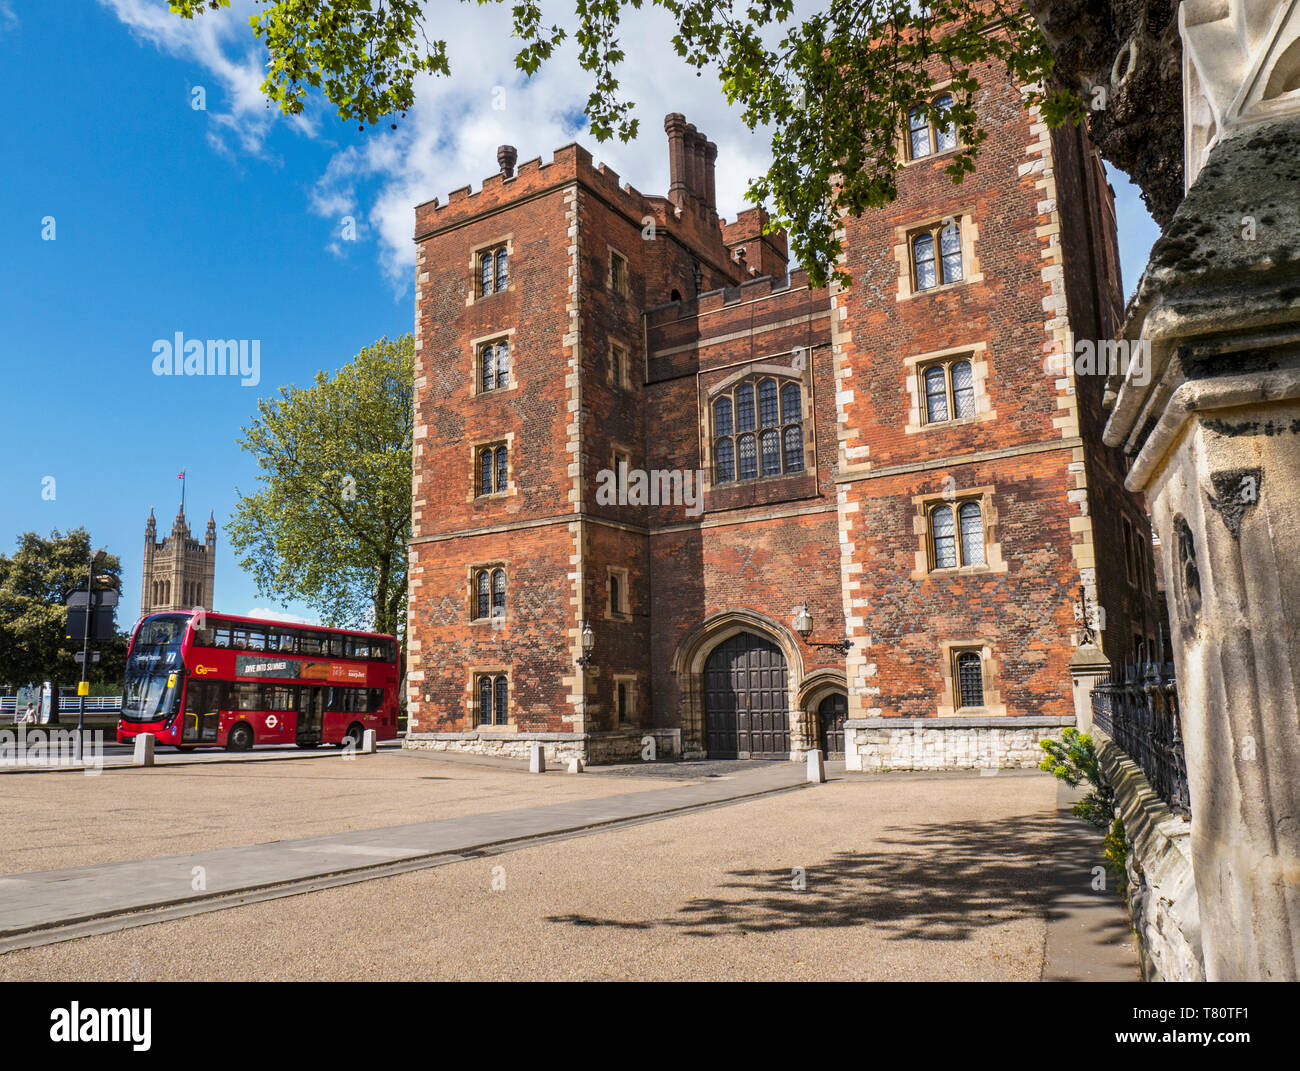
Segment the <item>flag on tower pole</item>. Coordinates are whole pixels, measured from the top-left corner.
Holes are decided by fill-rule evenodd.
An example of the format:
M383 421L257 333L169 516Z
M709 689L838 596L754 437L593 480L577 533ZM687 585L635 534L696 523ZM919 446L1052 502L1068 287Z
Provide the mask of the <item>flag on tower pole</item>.
M182 481L181 513L183 514L184 509L185 487L185 470L182 470L176 477Z

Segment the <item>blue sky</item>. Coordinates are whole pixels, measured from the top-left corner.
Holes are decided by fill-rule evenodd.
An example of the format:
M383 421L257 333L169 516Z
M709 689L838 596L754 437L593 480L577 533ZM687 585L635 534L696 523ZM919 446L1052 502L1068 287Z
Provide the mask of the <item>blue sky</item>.
M167 13L164 0L82 0L76 4L0 0L0 90L11 105L0 128L4 212L0 214L0 356L5 388L0 426L0 551L11 552L19 532L83 527L123 560L124 588L118 623L128 628L138 612L143 526L152 505L162 532L169 531L179 503L178 471L188 471L187 513L199 537L210 510L219 522L216 608L238 613L284 609L240 572L223 530L240 490L255 490L255 467L236 442L261 397L340 365L379 336L395 337L412 329L413 204L492 174L497 144L517 144L521 162L578 139L644 192L666 190L667 167L660 120L667 111L681 111L719 144L719 210L731 217L742 206L745 181L765 166L765 139L746 130L708 77L697 79L657 51L629 47L624 86L639 106L643 135L636 145L599 145L582 130L582 106L590 88L567 50L527 85L513 71L507 10L440 3L457 17L432 22L449 40L453 77L429 81L401 129L357 133L319 105L292 122L266 107L257 91L263 57L246 26L251 0L187 24ZM153 344L180 331L186 338L260 340L261 382L249 387L230 377L162 377L152 374ZM1158 232L1123 176L1112 176L1117 193L1125 286L1131 292ZM669 31L661 13L645 12L629 28L628 40L666 41ZM357 220L356 241L341 238L345 215ZM505 86L504 108L492 107L496 86ZM290 604L286 612L312 619L311 609Z

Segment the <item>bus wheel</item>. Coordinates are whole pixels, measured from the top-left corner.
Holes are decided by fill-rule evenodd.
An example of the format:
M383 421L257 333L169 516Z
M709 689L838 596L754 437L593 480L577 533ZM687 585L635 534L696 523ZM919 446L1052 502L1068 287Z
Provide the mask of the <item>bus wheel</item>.
M230 729L226 746L229 751L248 751L253 747L254 735L251 727L241 721Z
M184 753L188 753L193 751L195 747L194 745L179 745L173 745L177 751Z
M339 746L347 746L350 740L354 750L359 750L361 746L363 738L363 726L359 723L352 723L348 728Z

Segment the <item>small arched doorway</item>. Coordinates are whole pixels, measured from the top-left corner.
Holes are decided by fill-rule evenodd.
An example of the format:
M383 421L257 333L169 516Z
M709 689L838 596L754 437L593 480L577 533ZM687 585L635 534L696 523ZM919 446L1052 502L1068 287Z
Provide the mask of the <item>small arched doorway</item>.
M834 692L824 697L818 705L817 711L820 745L826 758L844 758L845 748L845 721L847 717L847 697L844 693Z
M777 645L753 633L739 632L721 643L708 655L704 675L705 741L709 758L788 758L790 749L788 677L785 657Z

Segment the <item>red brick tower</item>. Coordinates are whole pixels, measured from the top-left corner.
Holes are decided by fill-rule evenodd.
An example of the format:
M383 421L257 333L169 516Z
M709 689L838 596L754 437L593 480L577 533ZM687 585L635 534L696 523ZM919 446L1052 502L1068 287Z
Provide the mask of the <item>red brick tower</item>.
M854 647L849 656L849 768L965 765L983 749L1029 764L1045 731L1075 721L1069 664L1083 633L1084 613L1101 628L1106 652L1118 661L1156 633L1147 518L1137 499L1123 489L1123 461L1102 445L1101 376L1076 375L1075 343L1114 339L1122 308L1113 201L1098 154L1078 128L1050 131L1006 77L986 68L975 105L988 130L975 173L956 186L943 170L957 144L951 131L917 120L907 132L897 202L844 225L846 257L855 284L834 294L833 338L839 435L839 517L845 614Z
M533 159L514 171L513 148L500 151L501 170L472 195L467 187L417 208L416 420L410 635L411 727L436 746L515 751L540 734L562 754L591 754L590 733L612 734L610 746L630 755L642 751L640 728L650 726L650 559L644 507L597 501L600 470L641 469L645 444L643 309L737 281L742 271L730 258L712 199L712 147L677 115L667 122L675 163L672 199L642 196L575 144L559 149L549 165ZM590 667L578 666L583 623L589 622L598 654Z

